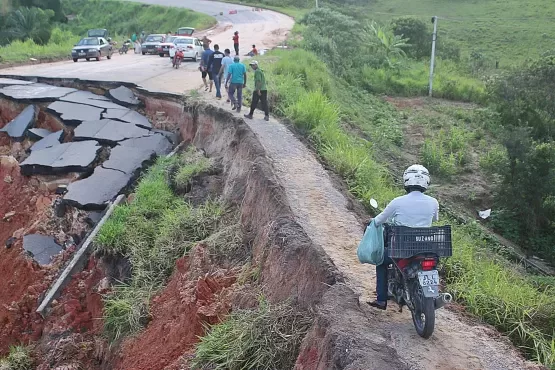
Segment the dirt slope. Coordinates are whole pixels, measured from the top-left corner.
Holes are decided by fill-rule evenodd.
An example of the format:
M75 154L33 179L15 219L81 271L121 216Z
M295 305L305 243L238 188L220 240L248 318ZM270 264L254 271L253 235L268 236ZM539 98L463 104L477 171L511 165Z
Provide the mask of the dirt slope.
M363 229L355 214L348 209L348 202L345 196L335 187L331 178L314 156L287 128L272 119L268 124L259 118L247 122L258 137L274 164L276 172L280 179L297 219L314 242L322 246L345 277L348 285L361 296L360 300L364 302L372 298L375 290L375 274L372 266L359 264L356 254L356 248L362 234ZM436 322L436 330L431 340L424 340L416 335L408 309L399 314L393 306L385 312L375 312L365 304L361 304L361 308L370 321L380 323L375 335L383 335L388 344L411 369L426 370L455 370L480 369L491 370L514 369L533 369L539 367L523 360L512 347L493 330L482 326L473 326L468 324L457 315L447 310L439 310ZM224 103L220 103L223 107L229 107ZM370 332L375 328L369 327Z

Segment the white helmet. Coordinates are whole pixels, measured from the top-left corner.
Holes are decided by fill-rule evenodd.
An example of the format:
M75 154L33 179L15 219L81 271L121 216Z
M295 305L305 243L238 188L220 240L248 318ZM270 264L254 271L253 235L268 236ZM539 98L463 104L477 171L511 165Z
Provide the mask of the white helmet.
M426 191L430 183L430 176L428 171L423 165L414 164L407 168L404 173L403 176L404 185L405 189L411 187L422 188L419 190Z

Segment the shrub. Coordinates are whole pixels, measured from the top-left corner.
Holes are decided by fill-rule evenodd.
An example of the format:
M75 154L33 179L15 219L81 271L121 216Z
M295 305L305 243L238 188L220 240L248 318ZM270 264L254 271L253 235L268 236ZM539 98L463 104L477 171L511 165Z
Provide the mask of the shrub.
M286 303L272 305L261 298L257 309L235 311L229 315L225 321L212 327L197 345L192 365L193 369L209 368L216 370L230 370L253 369L265 370L280 369L289 369L293 367L302 341L312 323L312 318L310 314Z
M29 370L33 369L33 361L29 352L28 348L21 346L11 346L8 354L6 358L0 359L0 370Z
M429 57L431 48L431 32L426 23L419 19L411 17L402 17L391 20L391 23L394 34L397 35L402 36L409 39L410 47L406 49L408 55L415 58Z

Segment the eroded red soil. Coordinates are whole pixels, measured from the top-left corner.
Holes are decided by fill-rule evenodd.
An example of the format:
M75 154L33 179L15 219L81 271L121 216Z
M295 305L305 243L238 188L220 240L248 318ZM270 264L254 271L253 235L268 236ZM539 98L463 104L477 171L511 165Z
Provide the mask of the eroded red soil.
M2 282L0 286L0 353L5 353L11 344L35 340L40 336L42 329L41 319L34 311L37 305L37 296L46 289L49 282L49 270L41 268L29 258L25 257L21 244L21 239L24 230L31 226L43 216L45 205L49 206L53 198L51 194L40 192L37 187L31 185L28 179L20 175L18 162L12 157L0 157L0 255L0 278ZM16 237L14 244L9 249L5 247L5 243L12 235Z
M186 363L188 354L192 353L193 346L204 332L203 324L215 324L230 311L233 288L236 278L235 272L229 270L215 269L211 263L204 246L199 245L191 251L190 255L178 260L175 271L169 283L159 295L151 301L152 315L152 320L139 337L130 339L123 344L120 357L114 369L137 370L178 370Z

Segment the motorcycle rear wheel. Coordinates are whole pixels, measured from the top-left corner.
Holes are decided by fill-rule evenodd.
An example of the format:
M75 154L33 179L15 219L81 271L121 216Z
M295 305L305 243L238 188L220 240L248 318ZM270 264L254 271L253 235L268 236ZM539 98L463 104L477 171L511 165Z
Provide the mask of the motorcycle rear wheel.
M414 283L417 285L414 296L414 309L412 313L413 322L418 335L426 339L430 338L433 334L435 323L435 312L434 299L425 297L421 287L418 283Z

